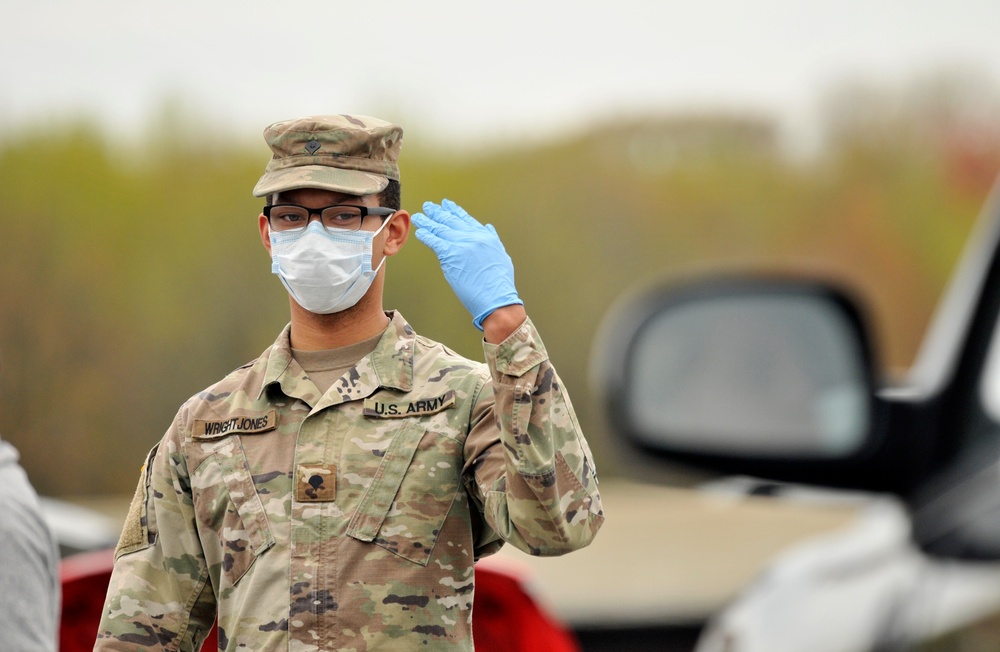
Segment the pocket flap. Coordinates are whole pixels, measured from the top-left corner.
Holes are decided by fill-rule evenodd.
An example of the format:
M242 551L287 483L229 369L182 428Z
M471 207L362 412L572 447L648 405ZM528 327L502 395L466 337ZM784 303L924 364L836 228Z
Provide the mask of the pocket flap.
M425 431L422 426L410 422L403 425L396 433L386 452L347 529L347 534L362 541L370 542L374 540L390 508Z

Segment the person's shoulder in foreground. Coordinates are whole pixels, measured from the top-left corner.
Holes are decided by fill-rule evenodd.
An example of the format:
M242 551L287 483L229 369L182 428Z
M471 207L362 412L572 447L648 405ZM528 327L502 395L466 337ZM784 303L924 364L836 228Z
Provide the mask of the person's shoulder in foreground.
M38 498L19 462L17 450L9 443L0 439L0 539L0 636L3 649L15 651L48 651L56 649L59 611L59 596L58 553L51 532L43 519Z
M419 239L436 253L445 277L484 335L484 362L472 362L418 333L400 314L382 307L387 261L401 251L411 229L411 215L401 208L398 166L403 131L396 125L367 116L333 115L278 122L264 130L273 155L253 194L267 199L257 227L273 271L289 294L290 322L262 356L186 402L159 444L150 452L121 538L97 647L196 649L216 617L222 644L260 649L370 649L380 647L471 650L474 561L508 543L532 555L557 555L588 545L604 521L593 461L565 389L514 287L513 266L493 226L481 224L454 202L428 203L413 218Z

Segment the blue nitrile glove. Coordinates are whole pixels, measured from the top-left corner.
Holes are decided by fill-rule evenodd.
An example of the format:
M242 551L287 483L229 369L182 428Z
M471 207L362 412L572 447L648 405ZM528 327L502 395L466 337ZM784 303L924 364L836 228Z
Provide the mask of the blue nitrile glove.
M482 323L494 310L504 306L523 303L515 290L513 265L492 225L480 223L454 202L444 198L440 206L432 202L424 202L423 207L424 213L415 213L411 219L418 227L416 237L436 253L446 279L462 303L473 317L473 323L479 330L483 330Z

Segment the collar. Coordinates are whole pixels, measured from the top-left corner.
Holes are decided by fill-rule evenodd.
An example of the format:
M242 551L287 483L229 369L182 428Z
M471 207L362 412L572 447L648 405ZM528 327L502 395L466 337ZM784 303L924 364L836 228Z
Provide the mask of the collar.
M336 403L368 397L380 388L390 388L408 392L413 386L414 346L417 335L398 311L386 313L390 318L390 323L373 351L362 359L337 382L339 400L335 396L331 402ZM316 408L320 399L312 382L307 379L303 370L292 356L290 345L290 323L281 332L273 344L252 366L251 374L263 378L256 394L259 401L267 389L276 384L285 395L301 399Z

